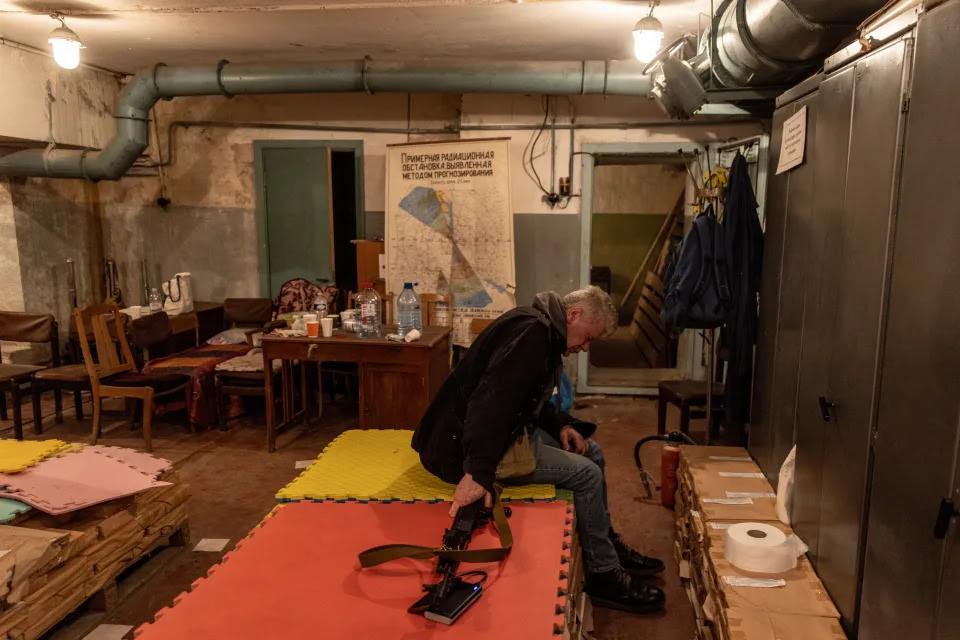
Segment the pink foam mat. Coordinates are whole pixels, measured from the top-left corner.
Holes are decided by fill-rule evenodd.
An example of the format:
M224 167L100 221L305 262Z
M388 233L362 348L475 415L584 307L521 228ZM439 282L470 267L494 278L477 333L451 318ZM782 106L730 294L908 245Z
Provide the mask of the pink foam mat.
M130 448L95 445L84 448L119 461L145 474L155 477L172 467L172 463L168 460L156 457L150 454L138 451Z
M569 556L570 511L566 502L512 503L511 527L516 541L512 552L502 564L461 564L460 571L483 570L489 573L481 598L451 627L405 610L422 596L421 584L436 582L435 561L399 560L361 570L356 554L368 548L392 541L438 547L445 527L450 527L449 504L412 503L300 502L283 505L208 574L175 600L174 606L157 612L155 622L141 626L136 633L138 640L168 640L194 638L209 640L259 640L264 638L385 639L424 640L442 636L455 639L552 640L562 625ZM476 532L469 548L485 548L499 545L494 531L490 528Z
M150 488L169 485L137 470L124 462L85 447L81 451L64 456L47 459L17 474L0 473L0 484L6 487L0 495L25 502L46 513L59 514L73 511L106 501L131 495Z

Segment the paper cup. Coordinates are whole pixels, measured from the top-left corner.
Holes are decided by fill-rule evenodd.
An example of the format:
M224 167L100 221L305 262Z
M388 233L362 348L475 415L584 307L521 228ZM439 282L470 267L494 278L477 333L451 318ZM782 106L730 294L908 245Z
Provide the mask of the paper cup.
M308 321L304 324L306 324L307 337L318 337L320 324L318 321L314 320L312 321Z
M333 333L333 318L328 316L321 319L320 323L322 327L322 333L323 337L332 337Z

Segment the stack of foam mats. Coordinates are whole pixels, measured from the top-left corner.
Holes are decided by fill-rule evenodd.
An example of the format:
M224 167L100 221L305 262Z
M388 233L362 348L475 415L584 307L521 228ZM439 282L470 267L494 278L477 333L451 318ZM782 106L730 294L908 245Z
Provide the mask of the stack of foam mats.
M0 556L0 640L31 640L38 638L90 597L105 594L116 588L116 579L124 570L160 545L188 542L187 510L188 487L182 483L168 461L129 449L113 447L71 447L23 466L20 472L0 474L8 494L31 500L51 513L35 509L25 512L16 503L3 511L16 511L7 526L0 526L0 549L8 551Z
M418 455L411 447L412 430L347 430L333 440L301 475L277 493L278 502L309 500L338 501L431 502L452 500L456 486L441 481L423 468ZM589 602L582 590L582 564L578 541L575 533L572 540L568 602L564 609L568 634L577 637L592 626ZM506 503L563 500L572 505L573 495L550 484L505 487L501 497Z
M404 559L361 570L357 557L362 550L394 541L436 548L450 520L448 504L423 502L327 502L301 501L278 506L223 562L176 600L172 607L157 612L154 622L140 627L135 634L140 640L302 638L342 639L451 637L460 640L496 638L503 640L550 640L563 636L571 550L571 509L565 501L513 502L510 521L515 543L510 555L502 563L461 565L460 571L482 570L488 573L481 598L450 627L406 611L422 594L422 584L436 582L435 561ZM500 542L490 526L474 533L470 548L496 547Z
M731 524L739 522L762 522L779 528L789 536L793 530L777 521L774 490L747 451L738 447L704 447L682 446L676 500L676 555L697 619L699 637L704 640L804 640L811 639L842 640L846 637L838 621L839 614L807 558L801 557L796 568L780 574L755 574L742 571L728 562L724 554L725 531Z

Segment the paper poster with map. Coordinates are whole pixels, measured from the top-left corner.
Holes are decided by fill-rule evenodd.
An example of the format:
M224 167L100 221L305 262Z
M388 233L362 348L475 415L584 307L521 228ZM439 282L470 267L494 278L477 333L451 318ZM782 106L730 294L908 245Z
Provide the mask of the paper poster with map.
M400 145L389 147L387 153L386 206L386 232L387 292L400 293L404 282L416 282L418 291L452 296L454 343L465 347L471 343L470 322L473 318L494 318L515 306L515 270L510 185L508 138Z

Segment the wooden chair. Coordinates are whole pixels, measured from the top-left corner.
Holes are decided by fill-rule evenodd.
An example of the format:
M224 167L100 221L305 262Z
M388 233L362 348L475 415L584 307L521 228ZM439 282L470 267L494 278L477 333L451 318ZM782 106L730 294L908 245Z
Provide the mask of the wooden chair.
M7 420L6 393L11 392L15 438L23 440L22 415L22 402L23 394L29 391L33 397L33 416L35 433L41 433L42 419L38 394L33 391L35 374L45 369L48 364L56 367L60 365L60 355L58 326L54 316L47 314L34 314L14 312L0 312L0 341L39 343L50 344L51 359L40 365L0 364L0 418Z
M691 418L697 419L706 417L707 394L707 381L677 380L671 381L661 381L658 385L658 434L663 435L666 431L666 413L668 404L673 404L680 409L680 432L689 435L689 426ZM712 391L712 424L708 426L708 439L712 441L716 440L719 434L719 424L723 414L724 385L720 383L714 383Z
M169 348L169 338L175 333L191 331L193 335L193 346L197 346L199 325L196 314L185 315L176 328L172 319L166 312L162 311L141 316L128 322L130 326L129 333L132 346L138 351L134 356L140 355L140 366L153 359L173 355Z
M258 371L233 371L220 369L227 362L220 364L215 372L215 382L218 422L222 431L228 430L226 422L226 401L230 396L253 397L265 397L263 367ZM268 298L231 298L224 301L224 329L239 328L249 328L247 335L248 344L253 347L253 335L262 331L271 320L273 313L273 301ZM282 379L278 376L273 379L278 385ZM274 398L282 399L281 393L277 393Z
M88 340L80 340L80 346L90 382L93 398L93 414L92 443L96 444L101 432L102 399L109 397L139 399L143 402L143 432L146 450L152 451L151 429L154 398L166 396L181 392L188 396L190 382L189 377L176 374L141 374L137 369L125 331L126 321L117 304L97 304L74 310L79 336L87 335L87 326L92 329L96 350L95 358ZM108 327L108 318L112 318L118 330L119 354ZM189 407L189 397L185 397L186 403Z
M76 317L71 313L69 325L67 354L72 364L50 367L37 372L34 376L33 390L36 397L34 404L39 403L42 393L51 389L54 393L55 409L55 424L63 423L62 391L72 392L74 397L74 409L76 420L83 420L83 403L82 392L91 392L90 379L80 349L80 338L76 326ZM117 341L114 319L109 316L108 325L112 339ZM86 337L88 341L94 341L94 336L88 329Z
M471 320L470 327L470 332L475 337L479 335L489 326L495 321L495 319L485 318L475 318Z
M421 311L422 325L425 327L434 327L439 326L448 327L452 326L453 311L452 300L452 296L449 294L445 296L434 293L420 293L421 305Z

